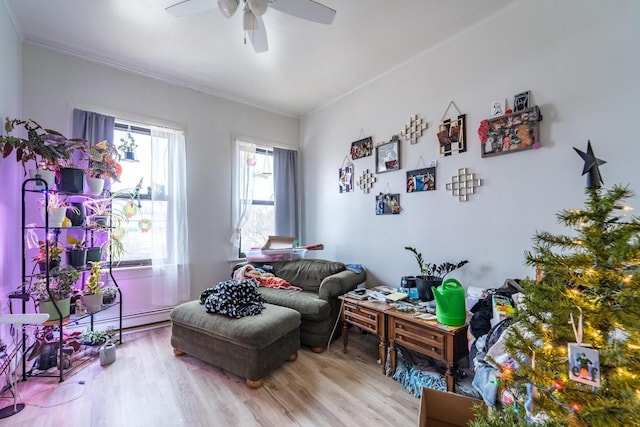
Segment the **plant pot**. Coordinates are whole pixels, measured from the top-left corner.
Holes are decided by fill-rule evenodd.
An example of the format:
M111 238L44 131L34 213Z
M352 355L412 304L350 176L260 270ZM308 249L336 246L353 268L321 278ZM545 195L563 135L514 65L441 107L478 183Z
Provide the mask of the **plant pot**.
M135 161L135 152L133 151L125 151L124 154L124 160Z
M47 266L47 265L46 261L42 261L38 262L38 264L41 274L46 274ZM50 260L49 262L49 266L50 270L51 270L59 266L60 262L60 260Z
M72 168L60 168L60 181L58 184L58 189L67 193L78 194L83 192L84 188L84 172L82 169Z
M67 252L67 260L68 264L74 267L85 268L87 261L87 249L69 249Z
M432 301L434 298L433 293L430 287L437 287L441 285L442 279L431 276L416 276L415 280L418 292L418 296L421 301Z
M109 218L108 216L96 215L95 215L91 217L92 226L93 225L99 227L108 227Z
M41 209L41 216L44 223L47 214L48 218L48 224L49 228L61 228L64 221L66 217L67 207L59 208L55 208L47 209L43 206Z
M98 262L102 260L102 248L100 247L92 247L87 249L87 253L86 260L87 264L89 264L89 262Z
M102 305L103 299L103 293L87 295L82 295L81 299L83 304L86 308L88 313L94 313L100 310Z
M114 303L117 297L118 292L114 289L114 291L112 292L103 292L103 304L110 304Z
M40 178L44 180L47 184L47 189L52 189L55 182L55 172L53 171L41 169L30 169L29 174L30 178ZM38 181L35 185L39 187L44 187L44 184Z
M70 298L65 298L67 299L56 300L55 304L60 312L59 314L54 305L54 302L50 301L39 301L39 313L49 313L49 321L55 320L59 320L61 313L62 318L67 318L70 314Z
M83 226L85 221L86 215L86 209L84 203L80 202L72 202L71 205L73 208L67 208L66 213L67 218L71 221L72 226ZM73 210L74 207L77 211Z
M90 195L100 195L104 189L105 183L104 178L94 178L87 176L85 177L88 189L87 193Z

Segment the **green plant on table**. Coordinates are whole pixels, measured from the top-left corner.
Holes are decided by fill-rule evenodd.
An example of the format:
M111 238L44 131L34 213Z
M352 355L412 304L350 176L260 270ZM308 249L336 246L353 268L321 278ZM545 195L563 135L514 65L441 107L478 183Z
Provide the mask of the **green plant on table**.
M466 260L461 261L456 264L445 262L440 264L432 263L425 263L421 253L414 248L408 246L403 249L410 251L414 256L419 266L420 272L422 276L433 279L439 279L443 280L447 275L453 271L462 267L470 261Z

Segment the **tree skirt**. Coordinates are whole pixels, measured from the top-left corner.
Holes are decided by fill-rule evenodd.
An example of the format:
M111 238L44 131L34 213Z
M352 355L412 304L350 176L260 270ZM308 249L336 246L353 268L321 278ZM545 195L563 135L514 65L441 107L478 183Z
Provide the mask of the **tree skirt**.
M421 397L422 388L425 387L443 391L446 391L446 384L445 377L438 370L433 360L427 357L403 347L397 346L396 350L397 354L396 359L396 368L393 379L401 383L404 388L418 398ZM390 358L388 354L386 368L386 373L389 377L391 373Z

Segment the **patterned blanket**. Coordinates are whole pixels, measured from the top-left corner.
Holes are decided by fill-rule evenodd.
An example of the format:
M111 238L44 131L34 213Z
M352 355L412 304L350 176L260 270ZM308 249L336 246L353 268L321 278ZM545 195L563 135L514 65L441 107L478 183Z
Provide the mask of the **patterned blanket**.
M257 284L249 280L230 280L219 283L213 287L205 289L200 296L200 303L205 305L206 312L224 314L230 317L237 318L259 314L264 308L265 298L257 292Z

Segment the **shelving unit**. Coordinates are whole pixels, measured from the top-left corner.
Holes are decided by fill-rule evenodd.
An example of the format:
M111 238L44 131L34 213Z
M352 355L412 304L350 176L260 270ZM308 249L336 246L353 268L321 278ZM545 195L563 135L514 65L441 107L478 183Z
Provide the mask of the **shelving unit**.
M80 316L73 314L63 318L59 305L53 297L50 286L52 278L49 260L50 243L48 237L51 231L54 235L54 241L58 241L62 230L78 229L84 231L85 239L89 233L93 244L94 235L97 230L86 225L69 227L50 227L48 211L48 205L50 194L56 194L66 196L79 196L96 199L102 197L82 194L72 194L49 189L46 181L40 178L30 178L23 181L22 188L22 282L20 290L9 295L9 299L20 299L22 313L27 313L27 304L31 298L28 291L27 282L31 281L36 277L34 263L31 273L28 272L27 243L25 233L29 230L36 232L44 232L46 263L45 271L40 273L44 277L47 291L59 316L57 320L45 322L44 327L58 328L53 332L58 335L58 373L54 375L45 371L33 376L59 377L59 381L63 381L66 375L72 375L82 365L93 358L97 352L97 348L85 346L77 353L84 353L74 360L75 364L68 368L64 368L64 327L70 328L84 326L83 319L88 319L89 330L94 331L94 316L98 313L110 309L115 306L119 307L118 327L116 331L118 335L117 343L122 343L122 292L113 274L111 258L107 263L108 267L106 281L110 281L117 290L116 300L111 304L103 304L98 311ZM27 226L27 213L31 208L26 203L31 198L35 199L39 193L44 197L45 212L42 225ZM27 355L23 352L22 361L22 380L27 380ZM88 270L85 266L76 269L82 273ZM24 332L22 338L24 346L28 338ZM101 230L110 233L111 229L107 227Z

